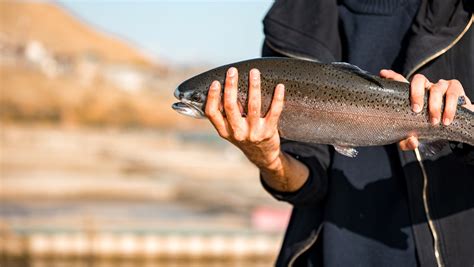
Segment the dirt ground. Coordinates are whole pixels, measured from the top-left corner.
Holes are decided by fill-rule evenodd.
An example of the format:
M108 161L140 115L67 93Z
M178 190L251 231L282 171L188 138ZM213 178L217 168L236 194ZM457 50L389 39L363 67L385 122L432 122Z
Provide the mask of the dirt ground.
M67 129L54 127L12 126L2 125L0 144L1 189L0 195L3 205L1 217L6 221L22 225L27 225L55 220L60 224L67 224L89 220L105 223L109 221L138 224L147 223L175 227L180 224L184 228L192 224L194 219L201 219L202 225L247 228L252 211L261 206L279 209L288 209L287 205L277 202L264 192L260 184L257 171L236 148L220 140L210 131L200 133L132 130L94 129Z

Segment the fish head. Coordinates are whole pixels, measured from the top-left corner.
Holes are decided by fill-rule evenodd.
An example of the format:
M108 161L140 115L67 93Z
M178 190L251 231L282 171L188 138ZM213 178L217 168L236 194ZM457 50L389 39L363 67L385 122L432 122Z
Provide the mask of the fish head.
M225 76L228 66L223 66L204 72L188 79L180 84L175 90L174 95L179 101L179 102L173 104L172 108L181 114L195 118L207 118L204 111L207 100L207 96L209 88L212 82L216 80L223 84L225 80Z
M207 98L208 87L212 81L208 79L204 79L199 75L187 80L179 85L175 90L174 95L179 101L171 106L174 110L181 114L195 118L206 118L204 110Z

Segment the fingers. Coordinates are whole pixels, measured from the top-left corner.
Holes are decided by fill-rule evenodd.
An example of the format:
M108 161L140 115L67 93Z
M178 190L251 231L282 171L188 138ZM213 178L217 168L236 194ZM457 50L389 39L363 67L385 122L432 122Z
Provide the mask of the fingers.
M414 112L419 112L423 109L424 97L426 89L429 89L428 109L431 125L437 125L442 121L444 125L449 125L454 119L458 103L458 99L460 96L464 96L464 91L459 81L455 80L445 81L447 80L439 80L436 84L432 84L426 77L420 74L416 74L411 82L410 95L410 101ZM442 110L443 100L444 102L444 110Z
M227 71L227 75L225 80L224 97L223 102L224 100L224 108L227 120L233 128L239 124L242 118L239 107L237 103L238 73L236 68L232 67Z
M417 148L419 144L419 142L417 138L413 136L399 142L399 145L400 149L405 151L409 150L413 150Z
M220 110L221 100L221 84L217 81L213 81L209 89L206 106L205 107L205 113L221 137L225 138L229 138L229 133L227 123L222 114Z
M425 76L420 74L416 74L413 79L411 83L410 90L410 100L411 106L413 111L419 113L423 108L424 102L425 90L431 86L431 84ZM384 78L390 79L403 82L408 82L405 77L395 71L382 69L380 72L380 76Z
M218 132L220 136L235 144L241 144L245 146L248 142L253 143L258 143L269 138L269 136L275 136L276 131L279 118L283 108L284 92L285 89L282 83L275 88L274 94L270 108L265 118L261 118L261 89L260 72L256 69L251 69L249 77L248 113L246 117L242 117L241 112L242 107L239 105L237 93L238 89L237 85L238 75L236 68L229 68L227 75L224 90L223 105L226 116L224 117L220 111L221 97L221 86L216 80L212 83L208 93L208 97L205 109L206 114Z
M283 109L284 100L285 88L283 84L278 84L275 89L270 109L267 114L265 118L269 126L273 128L277 126L280 115Z
M387 79L390 79L402 82L408 82L404 76L392 70L390 70L382 69L380 72L380 76Z
M440 122L442 109L441 109L443 101L444 96L448 88L449 83L445 80L441 80L437 83L432 85L430 89L430 94L428 102L428 104L430 119L432 125L436 125Z
M413 111L417 113L421 112L423 108L425 95L426 90L432 86L432 84L424 75L420 74L416 74L413 78L411 82L410 91L410 101L412 108Z
M454 119L458 102L459 97L463 95L464 91L462 86L460 82L456 80L452 80L448 82L448 87L446 92L445 103L445 107L443 113L443 124L445 125L449 125Z
M260 78L260 74L257 69L253 69L250 71L249 78L248 111L247 117L250 127L251 127L257 124L261 116L261 99Z

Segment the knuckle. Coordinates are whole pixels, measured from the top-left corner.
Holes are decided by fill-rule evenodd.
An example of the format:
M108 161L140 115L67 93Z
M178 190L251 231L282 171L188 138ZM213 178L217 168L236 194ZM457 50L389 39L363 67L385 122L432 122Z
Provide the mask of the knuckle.
M232 96L228 89L227 88L224 92L223 99L225 100L223 101L225 106L226 103L230 103L228 102L232 101Z
M218 118L215 112L211 112L207 114L206 112L206 116L212 121L217 121L217 117Z
M235 82L235 78L233 77L228 77L227 79L226 77L225 86L225 91L228 91L234 87Z
M423 80L427 78L422 74L417 73L417 75L416 73L413 77L413 80Z
M206 115L210 116L214 116L217 110L215 106L208 102L205 107L205 110L204 111Z
M256 99L252 99L250 103L249 104L249 109L253 111L258 111L259 107L260 106L256 103Z
M440 88L446 87L450 84L449 83L447 80L441 79L439 81L438 79L437 85L440 85L435 87Z
M233 110L234 108L234 104L229 101L226 101L226 103L224 103L224 109L229 110Z
M234 140L238 142L242 142L246 140L245 139L244 135L239 132L234 132L233 137Z
M459 81L455 80L457 82L451 82L449 88L448 87L448 92L455 92L457 96L458 95L463 95L465 93L464 89Z
M280 116L282 111L281 107L276 107L272 112L270 115L270 117L275 118L273 119L278 119Z
M438 83L436 84L435 85L431 87L430 92L431 95L441 94L444 90L443 84Z
M404 151L410 150L405 146L407 145L401 144L399 144L400 149Z
M219 136L224 139L228 139L229 138L229 134L225 132L219 131L218 132Z
M277 130L275 129L270 130L266 131L266 132L263 137L262 140L270 140L274 135Z
M282 92L281 94L277 94L275 98L276 98L276 104L281 105L283 102L284 98L284 94Z
M260 134L256 133L251 133L249 136L249 141L253 143L258 143L262 141L262 138Z
M461 93L459 91L449 90L446 93L446 97L449 98L456 98L457 101L457 97L461 95Z
M259 79L255 79L253 80L252 80L251 84L252 88L257 89L261 88L260 87L260 83Z
M453 80L448 81L454 85L458 86L462 86L462 85L460 81L456 79L451 79Z
M283 104L283 97L284 96L276 94L278 95L275 95L273 100L272 102L272 106L275 108L281 108L281 107Z

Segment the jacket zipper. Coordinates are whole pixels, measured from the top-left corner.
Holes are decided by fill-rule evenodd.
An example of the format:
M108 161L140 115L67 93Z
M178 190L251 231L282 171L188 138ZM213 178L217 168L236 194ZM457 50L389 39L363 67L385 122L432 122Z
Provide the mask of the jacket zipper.
M472 24L474 20L474 14L471 14L471 17L463 31L447 46L444 48L438 51L415 66L406 76L409 79L417 71L422 67L434 59L438 57L443 54L455 45L464 35L468 30Z
M426 170L424 165L422 161L422 157L418 149L415 149L416 158L420 166L422 172L423 178L423 202L425 213L431 233L433 237L434 245L434 251L437 264L438 267L443 267L444 265L442 257L440 253L440 249L439 236L438 234L431 216L428 200L428 178ZM440 56L453 47L464 35L468 30L473 23L474 19L474 14L471 14L471 17L463 31L447 46L421 62L410 71L407 76L409 78L417 71L422 67L434 59Z
M293 58L304 60L312 61L316 61L320 62L316 59L299 55L293 54L275 47L275 46L271 44L268 40L265 40L265 43L273 50L279 53L288 57Z
M306 243L302 249L301 249L291 257L289 262L288 267L292 267L297 258L299 257L311 247L317 240L319 236L320 232L322 228L322 224L320 224L314 236Z
M288 267L292 267L297 258L299 257L311 247L317 240L319 236L320 232L322 228L322 224L320 224L314 236L304 245L302 249L301 249L291 257L289 262ZM268 40L265 40L266 44L273 50L285 56L292 58L312 61L316 61L318 60L309 57L305 57L290 53L277 48L271 44Z
M418 148L414 150L416 157L421 169L423 178L423 194L422 192L423 204L425 213L431 233L433 237L434 247L434 251L436 260L438 267L442 267L444 266L440 252L440 246L438 234L433 221L431 215L428 202L428 178L424 164L423 164L421 155Z

